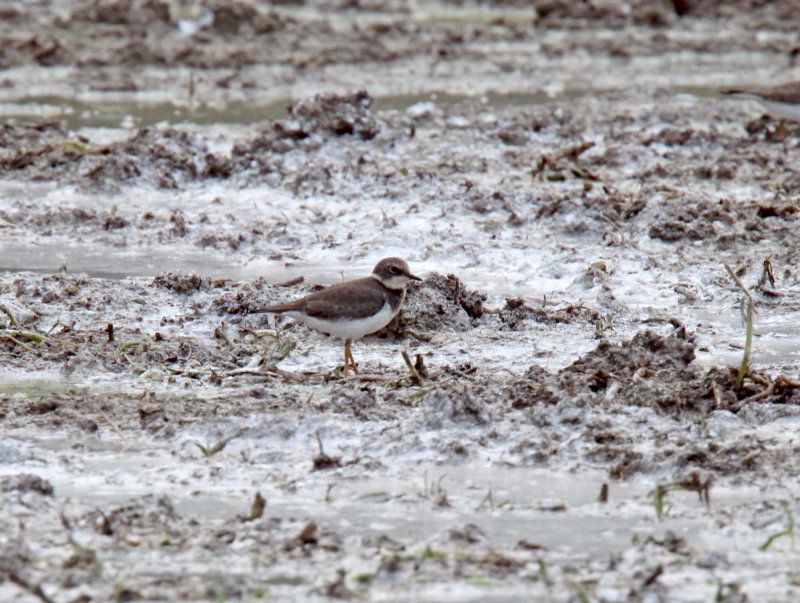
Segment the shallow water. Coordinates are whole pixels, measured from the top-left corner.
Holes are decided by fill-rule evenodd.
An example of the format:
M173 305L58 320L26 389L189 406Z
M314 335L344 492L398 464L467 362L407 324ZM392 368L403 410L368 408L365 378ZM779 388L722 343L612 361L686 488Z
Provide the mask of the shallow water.
M191 126L249 125L286 117L290 106L296 99L287 98L265 104L237 101L220 101L209 104L187 98L168 102L159 102L116 99L79 101L71 97L24 97L0 104L0 117L19 124L48 120L58 120L68 129L74 131L121 128L126 131L160 125ZM375 111L392 110L403 111L419 102L433 102L446 109L464 101L477 102L488 107L500 108L541 104L552 100L553 96L541 92L519 93L487 93L479 96L432 91L422 94L392 95L375 98L372 107ZM588 88L558 95L562 99L573 98L592 93Z
M289 493L261 478L260 473L273 467L256 463L243 472L236 460L236 449L270 450L258 441L239 440L217 458L203 459L201 454L181 454L179 464L171 447L125 440L102 440L91 438L79 444L70 438L43 438L17 431L12 440L29 461L15 463L14 472L31 472L53 483L58 497L67 504L107 506L145 495L170 495L177 510L190 519L223 521L248 512L255 486L267 500L268 517L309 517L347 532L367 536L387 535L402 542L422 542L473 523L493 542L510 548L522 539L546 548L590 554L625 550L635 535L673 530L688 538L703 527L703 521L675 517L656 522L652 505L652 483L611 483L607 504L597 503L598 492L609 480L603 471L583 468L564 472L532 468L505 468L495 463L478 462L455 465L429 465L397 457L392 476L360 478L323 472L306 475ZM760 494L747 489L715 497L715 504L721 507L757 499ZM704 512L696 495L678 494L673 497L679 514ZM173 484L213 469L204 483L195 481L194 492L188 495L174 492ZM80 449L81 463L66 465L56 462L64 451ZM438 507L435 502L440 493L446 493L449 507ZM298 449L292 463L306 461L305 450ZM226 477L222 481L211 476L222 470Z

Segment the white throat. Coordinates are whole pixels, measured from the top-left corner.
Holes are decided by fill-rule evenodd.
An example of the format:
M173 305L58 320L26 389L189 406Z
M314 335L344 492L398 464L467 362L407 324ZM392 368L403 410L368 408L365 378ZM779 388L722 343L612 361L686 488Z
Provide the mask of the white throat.
M403 275L392 276L387 279L382 278L376 274L372 274L371 276L386 287L386 288L391 290L398 291L404 290L408 282L408 278Z

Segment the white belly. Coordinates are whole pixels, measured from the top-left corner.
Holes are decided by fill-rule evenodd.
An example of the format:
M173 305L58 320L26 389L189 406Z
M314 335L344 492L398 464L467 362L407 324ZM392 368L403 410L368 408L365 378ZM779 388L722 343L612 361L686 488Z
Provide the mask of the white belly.
M381 311L370 317L362 319L333 321L306 316L304 313L289 311L283 314L299 321L316 330L346 339L357 340L384 327L391 321L395 314L388 303L384 303Z
M800 121L800 104L794 104L770 101L759 99L760 102L771 116L796 121Z

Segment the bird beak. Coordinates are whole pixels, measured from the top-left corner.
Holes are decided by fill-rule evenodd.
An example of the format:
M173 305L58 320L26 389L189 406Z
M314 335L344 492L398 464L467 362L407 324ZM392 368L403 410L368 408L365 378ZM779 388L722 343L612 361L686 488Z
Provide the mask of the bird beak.
M422 281L423 279L410 273L407 273L408 278L409 278L412 280L418 281Z

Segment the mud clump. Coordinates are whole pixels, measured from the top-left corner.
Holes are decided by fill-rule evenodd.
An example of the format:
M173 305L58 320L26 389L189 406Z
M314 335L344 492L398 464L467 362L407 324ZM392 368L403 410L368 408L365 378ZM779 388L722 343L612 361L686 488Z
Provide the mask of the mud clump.
M190 294L208 286L208 280L195 273L185 275L183 274L170 272L156 276L153 281L154 284L180 294Z
M599 21L609 26L621 26L627 23L631 23L655 25L666 25L676 16L668 10L666 5L654 6L651 2L641 1L627 3L625 7L612 3L602 5L593 3L571 2L567 0L539 0L533 3L541 24L552 26L573 20Z
M1 146L9 150L0 153L0 175L17 178L21 176L33 180L56 180L78 184L92 188L117 188L122 184L135 180L148 182L155 187L174 189L187 182L199 178L228 177L232 169L229 160L211 154L193 135L170 128L148 128L140 130L127 140L100 147L92 146L86 137L69 135L57 124L45 122L31 126L4 126L0 135ZM107 231L121 226L112 222L107 226Z
M0 492L33 492L45 496L52 496L54 493L54 488L50 482L38 476L30 474L19 474L17 475L0 477Z
M127 181L136 178L144 178L160 188L176 188L185 181L190 181L204 174L205 168L203 160L197 162L195 158L209 155L208 150L187 133L176 131L171 128L159 129L148 128L139 131L130 139L124 142L108 146L104 159L92 159L93 155L89 155L86 168L82 173L82 177L100 185ZM213 174L220 174L219 159L215 158L211 163Z
M728 445L713 441L707 442L695 442L675 455L675 462L678 467L687 467L699 469L717 474L737 475L746 472L750 472L767 469L776 464L783 464L787 462L789 454L784 451L765 450L762 443L756 438L742 438Z
M628 405L655 406L667 411L695 410L707 407L706 397L710 395L710 388L699 371L690 365L694 359L694 344L679 335L662 336L650 330L638 333L629 341L619 344L604 340L592 351L554 375L535 365L530 368L522 378L511 383L506 390L513 408L522 409L540 404L555 405L561 402L598 404L607 398L614 403Z
M375 334L380 337L401 337L409 330L416 333L443 331L454 331L473 328L475 324L484 314L483 302L488 298L485 293L468 290L455 275L444 275L434 272L418 285L411 285L402 310L387 327Z
M506 389L506 396L510 401L512 408L517 409L527 408L538 404L547 405L556 405L561 398L549 386L550 375L546 370L537 365L533 365L526 372L523 378L512 382Z
M301 100L291 106L289 119L283 122L284 126L291 124L295 133L303 137L316 133L331 134L337 136L354 135L364 140L370 140L377 135L379 128L369 109L373 101L365 89L344 95L330 93L317 95L312 100Z
M347 94L339 94L329 93L298 101L289 108L289 117L275 121L250 142L237 143L233 148L232 153L233 162L241 169L253 168L253 161L260 167L261 171L269 171L272 167L265 155L286 153L300 146L307 151L316 149L322 140L332 137L353 136L363 141L369 141L379 133L379 126L369 109L373 101L365 90Z
M164 531L176 536L180 535L176 525L180 523L180 519L175 510L168 496L162 496L158 498L148 495L102 514L98 517L94 517L94 513L90 514L87 518L99 533L121 539L132 535L157 537Z
M486 423L487 419L483 403L467 388L459 390L436 388L425 396L423 400L424 424L429 429L438 429L444 426L456 424L481 425Z
M712 225L708 224L702 224L696 228L691 224L676 220L668 220L652 225L648 233L651 238L658 239L669 242L675 242L683 239L698 240L713 237L716 231Z
M747 133L754 139L762 139L768 143L775 143L784 144L788 139L795 138L800 134L800 125L789 121L781 121L776 125L774 120L768 115L762 115L759 119L748 122L745 126Z
M529 307L522 298L510 298L506 300L506 306L500 311L499 316L504 328L512 330L518 329L528 319L542 320L546 315L546 311L534 309Z
M572 2L568 0L537 0L533 5L537 13L539 25L546 27L575 27L578 22L602 24L606 27L621 27L632 24L662 27L676 22L677 18L687 16L711 18L723 18L738 14L747 14L754 18L791 20L796 14L796 5L790 0L781 0L773 2L762 2L758 0L741 0L729 2L721 2L702 0L671 0L671 2L655 3L644 0L635 0L624 4L612 3ZM501 4L529 7L531 3L520 0L507 0ZM620 56L625 56L624 51L620 49Z
M363 421L374 420L385 418L384 414L379 407L379 403L375 391L367 389L357 390L349 390L345 388L335 388L331 394L330 401L324 408L334 413L348 415Z
M648 233L650 237L670 242L685 240L695 241L712 239L719 233L715 224L733 225L735 221L735 215L730 215L735 211L724 201L717 203L706 201L699 201L694 203L671 207L651 225Z
M585 321L594 323L602 318L598 310L579 304L572 304L558 308L535 308L528 305L522 297L506 298L506 305L496 313L501 323L501 329L508 330L520 330L525 328L525 321L530 320L551 325L562 323L569 323L577 321Z
M59 406L59 402L52 400L38 400L30 403L25 409L25 414L30 415L40 415L52 413L58 410Z
M56 146L63 142L67 135L66 131L56 122L42 122L38 124L23 126L16 126L8 124L4 124L0 131L0 173L12 173L37 167L42 168L38 164L49 163L52 155L57 152Z
M434 300L429 299L424 301L434 302L436 315L446 314L453 314L453 312L447 312L446 305L448 305L458 313L462 312L472 319L478 319L484 314L483 303L488 297L485 293L468 290L454 274L444 276L438 273L434 273L426 278L423 284L428 291L442 299L437 305ZM422 293L422 287L416 289L416 293Z
M652 238L669 242L710 240L723 245L739 240L757 242L767 237L781 236L789 232L790 224L798 218L798 207L792 198L788 200L780 198L767 201L760 200L747 203L735 203L723 198L718 201L700 200L690 203L671 205L660 211L649 228L648 235Z
M682 369L689 365L695 358L694 350L695 346L684 338L674 335L667 337L659 335L653 331L647 330L635 335L630 341L623 344L615 344L607 340L601 341L597 348L560 372L564 376L583 375L602 372L620 378L629 378L641 369L648 369L652 371L667 369Z
M698 201L697 203L687 204L669 209L666 214L652 225L648 233L652 238L670 242L683 240L698 241L713 238L718 232L713 223L733 224L734 220L723 203L716 204L705 201Z
M702 377L699 371L690 365L695 357L693 344L681 336L682 332L668 336L662 336L649 329L635 335L630 341L620 344L602 341L597 348L558 373L558 385L569 395L588 392L602 398L608 394L613 400L629 405L656 406L667 411L693 410L706 406L698 392L702 385Z
M650 135L643 139L642 144L648 146L657 143L663 144L669 146L679 146L684 145L691 141L696 143L696 139L703 137L698 132L691 128L680 129L672 128L665 128L658 133Z
M262 312L263 308L278 302L278 300L270 301L264 301L263 290L271 288L262 277L255 280L256 281L228 284L211 303L211 307L220 314L240 314L244 315Z
M157 22L164 23L169 23L170 17L169 3L156 0L99 0L77 8L71 13L71 20L92 23L97 23L119 25L145 25Z
M776 377L765 386L759 380L737 384L735 370L712 368L704 373L693 365L695 345L686 336L682 327L666 337L650 330L641 331L628 341L617 344L604 340L592 351L554 375L534 364L523 377L510 383L505 390L513 408L522 409L540 405L556 405L562 402L592 406L599 404L615 404L650 407L675 415L696 412L706 413L717 409L738 412L749 403L778 404L800 404L800 389L795 381L783 376Z

